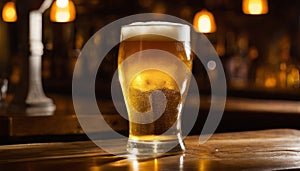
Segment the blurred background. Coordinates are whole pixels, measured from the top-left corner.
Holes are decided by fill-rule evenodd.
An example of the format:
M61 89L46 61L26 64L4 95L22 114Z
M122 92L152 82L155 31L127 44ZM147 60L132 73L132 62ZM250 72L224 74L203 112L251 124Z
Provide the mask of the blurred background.
M57 94L61 96L71 96L71 88L74 65L84 45L94 33L109 23L126 16L141 13L161 13L175 16L194 24L199 31L206 35L214 46L222 62L226 75L229 100L220 126L218 131L230 131L281 127L300 128L298 123L300 110L297 103L300 99L300 78L299 74L300 64L300 1L296 0L267 0L263 1L255 0L246 7L244 3L248 3L252 0L141 0L112 0L108 1L100 0L73 0L76 10L76 18L72 22L62 23L57 23L50 20L50 9L46 10L43 17L42 41L44 45L44 53L42 59L42 76L43 86L46 94ZM39 0L12 0L15 4L17 13L17 20L10 22L4 22L3 15L0 24L0 76L8 78L9 82L8 92L13 99L18 89L22 88L22 80L27 76L29 49L29 12L39 8L43 1ZM102 100L110 99L110 80L117 66L117 46L108 54L100 68L101 74L97 79L96 90ZM193 72L199 84L201 95L209 95L210 89L209 84L202 84L208 82L206 73L200 61L195 60ZM3 9L8 0L0 0L0 8ZM206 17L200 21L199 12L205 13ZM108 113L115 113L115 110L110 108L104 111ZM197 28L204 23L208 24L207 28ZM53 98L57 105L63 100ZM203 125L205 119L201 119L199 125ZM203 111L210 109L204 106Z
M229 93L233 95L250 96L255 96L263 98L288 98L299 99L299 61L300 50L299 45L300 37L299 33L300 29L300 2L293 0L282 1L274 0L267 1L268 10L265 14L257 15L245 14L242 7L242 0L235 1L225 0L201 0L197 1L191 0L131 0L127 1L117 0L108 1L96 0L85 1L81 0L74 0L76 11L76 18L73 22L63 23L52 22L49 18L50 10L46 10L43 17L43 38L44 50L42 66L42 75L45 91L53 93L71 93L71 82L74 65L79 54L86 41L97 31L107 24L113 21L129 15L148 12L169 14L183 19L191 23L195 20L196 14L205 8L214 16L216 30L211 33L204 33L215 47L224 65L228 81ZM0 21L0 76L9 78L10 87L9 92L13 94L22 77L24 60L29 56L28 27L29 11L39 8L43 1L39 0L32 1L15 1L18 17L17 22L8 22ZM114 69L116 62L114 57L107 58L111 65L103 66L108 73ZM200 74L197 78L202 79L206 77L202 75L201 63L195 62L195 75ZM0 4L2 8L7 1L2 0Z

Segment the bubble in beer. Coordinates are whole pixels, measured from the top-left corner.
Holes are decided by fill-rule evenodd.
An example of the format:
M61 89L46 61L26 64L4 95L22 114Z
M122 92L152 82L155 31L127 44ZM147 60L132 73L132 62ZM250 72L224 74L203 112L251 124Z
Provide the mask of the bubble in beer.
M149 69L141 72L136 75L132 81L129 87L129 96L130 106L139 112L142 112L138 115L133 113L128 117L142 117L143 113L151 111L153 114L153 116L159 115L162 113L161 117L152 123L146 124L130 123L131 131L131 135L135 136L144 135L161 135L170 128L176 122L178 115L178 110L176 106L180 105L181 97L180 92L176 82L173 78L166 73L158 70L153 69ZM164 97L161 96L163 93Z

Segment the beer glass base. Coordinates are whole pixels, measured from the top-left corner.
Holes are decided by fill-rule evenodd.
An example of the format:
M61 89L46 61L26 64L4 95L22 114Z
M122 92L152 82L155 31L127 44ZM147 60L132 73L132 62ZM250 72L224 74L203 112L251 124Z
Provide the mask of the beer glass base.
M132 154L138 156L150 156L154 157L164 155L168 155L168 154L184 152L185 150L185 146L183 141L181 140L177 140L157 141L145 141L135 140L129 139L127 145L127 151Z

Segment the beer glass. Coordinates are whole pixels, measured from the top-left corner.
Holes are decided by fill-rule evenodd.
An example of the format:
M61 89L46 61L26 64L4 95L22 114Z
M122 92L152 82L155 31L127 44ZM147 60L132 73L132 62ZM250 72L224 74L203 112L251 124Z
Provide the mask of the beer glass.
M118 68L119 78L128 114L129 124L129 136L126 150L135 155L150 155L154 156L169 152L180 152L185 150L185 148L181 133L181 115L191 76L192 62L193 57L190 47L190 27L184 24L167 22L151 21L153 22L139 22L126 25L121 27L121 42L119 47L118 60Z

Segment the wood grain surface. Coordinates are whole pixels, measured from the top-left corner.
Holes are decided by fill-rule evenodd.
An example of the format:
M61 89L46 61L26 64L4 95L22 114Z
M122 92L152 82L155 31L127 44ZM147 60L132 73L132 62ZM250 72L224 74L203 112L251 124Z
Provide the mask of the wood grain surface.
M186 138L185 141L187 148L186 152L179 154L171 154L155 158L139 160L116 156L108 153L102 150L91 141L77 142L55 143L25 144L0 146L0 170L30 170L34 171L39 170L45 171L52 170L79 170L83 171L87 170L91 171L108 170L200 170L281 170L288 169L295 170L300 169L300 131L289 129L275 129L273 130L268 130L228 133L214 134L208 141L203 144L199 144L199 136L191 136ZM110 145L115 146L116 150L120 149L119 154L125 154L122 147L117 144L126 140L106 140Z

